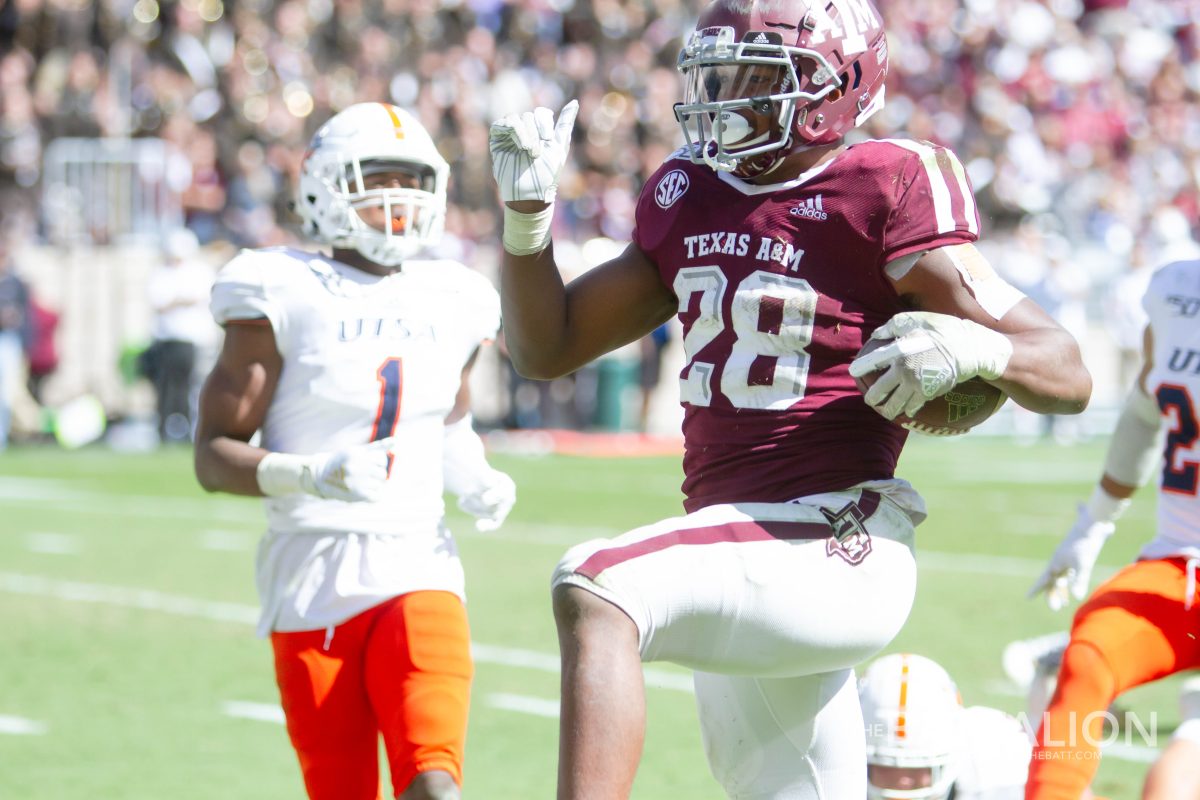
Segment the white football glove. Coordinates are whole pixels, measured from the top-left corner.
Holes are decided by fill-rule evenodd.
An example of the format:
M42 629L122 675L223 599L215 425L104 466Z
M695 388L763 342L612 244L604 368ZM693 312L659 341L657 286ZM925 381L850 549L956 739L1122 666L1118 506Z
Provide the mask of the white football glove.
M270 453L260 461L256 473L259 486L264 495L271 496L305 493L326 499L354 502L371 502L382 498L389 473L390 451L394 444L394 436L370 443L342 450L305 455Z
M1028 592L1027 597L1032 598L1042 591L1046 591L1048 607L1055 611L1062 609L1069 601L1069 595L1078 601L1084 598L1095 563L1105 542L1115 530L1115 522L1094 520L1085 505L1081 503L1075 523L1053 554L1047 567Z
M872 333L871 339L893 340L888 344L857 358L850 365L850 376L859 377L886 369L865 394L864 400L888 419L893 419L902 413L911 417L929 400L943 394L959 383L978 376L992 381L1002 375L1012 354L1012 345L1007 337L982 325L954 316L929 312L901 312Z
M520 114L511 114L491 124L489 142L494 176L503 202L528 201L553 202L557 191L559 175L567 159L572 132L578 110L578 101L572 100L563 107L556 124L552 110L544 107Z
M514 481L505 473L491 469L491 474L484 478L484 485L474 492L460 496L456 504L462 511L475 517L475 528L481 532L487 532L499 529L516 502L516 487Z

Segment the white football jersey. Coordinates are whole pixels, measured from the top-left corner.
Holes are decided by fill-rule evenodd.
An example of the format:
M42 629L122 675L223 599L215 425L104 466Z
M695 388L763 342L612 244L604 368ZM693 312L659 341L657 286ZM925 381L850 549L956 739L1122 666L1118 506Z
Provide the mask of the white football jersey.
M961 748L958 752L958 769L953 796L957 800L1023 800L1032 747L1029 735L1017 719L997 709L975 706L966 708L963 713L963 735Z
M442 589L463 595L463 577L454 544L443 525L442 447L445 421L461 385L461 371L480 343L495 336L499 326L499 297L487 279L455 261L411 260L388 276L371 275L319 254L280 247L240 253L220 272L213 287L211 308L217 323L264 317L271 324L284 365L261 432L261 446L271 451L304 454L341 449L395 435L394 455L385 498L375 503L347 503L302 494L265 498L269 532L259 549L258 582L264 606L260 631L317 629L334 625L392 596L419 589Z
M1144 558L1161 558L1177 555L1200 557L1200 503L1197 496L1200 485L1200 260L1173 262L1162 267L1153 276L1143 302L1153 333L1153 367L1147 378L1145 389L1159 406L1167 432L1163 466L1159 478L1157 535L1140 553Z

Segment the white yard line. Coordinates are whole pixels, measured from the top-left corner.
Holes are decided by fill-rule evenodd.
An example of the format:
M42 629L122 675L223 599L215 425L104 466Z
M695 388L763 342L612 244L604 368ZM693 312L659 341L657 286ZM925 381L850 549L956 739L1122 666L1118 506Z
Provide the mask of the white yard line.
M222 552L246 552L254 550L256 540L256 536L252 534L226 530L210 529L201 532L200 546L204 549Z
M555 700L550 700L515 694L501 693L492 693L485 696L484 700L487 705L494 708L548 718L558 719L559 715L559 702Z
M0 715L0 734L17 735L44 735L47 731L47 725L41 722L21 717L5 715Z
M483 696L484 703L493 708L547 718L559 718L559 704L557 700L553 700L508 693L490 693ZM282 725L287 724L281 707L276 704L242 701L227 701L221 704L222 713L230 717ZM6 719L13 719L0 717L0 727ZM0 733L7 732L0 728Z
M203 600L143 589L53 579L41 576L0 571L0 592L122 607L214 621L255 625L259 609L250 605ZM552 654L515 648L472 643L472 653L477 662L555 673L559 671L558 657ZM547 717L552 704L557 716L557 702L502 693L488 696L488 703L499 708ZM228 701L222 707L227 715L273 722L279 721L283 712L268 704ZM692 692L691 675L646 667L646 686L676 691ZM1105 755L1122 760L1149 763L1157 757L1157 749L1119 744L1105 748ZM46 725L21 718L0 716L0 733L45 733Z
M42 576L0 571L0 592L52 598L73 602L90 603L157 612L212 621L256 625L260 609L250 605L216 601L209 601L150 590L52 579ZM555 673L559 672L559 658L553 654L516 648L490 645L472 642L472 654L477 662ZM651 667L646 667L646 686L677 691L692 692L692 683L689 675Z
M29 532L26 537L26 547L30 552L48 555L78 555L82 550L82 545L79 537L75 535L49 532Z
M285 724L285 717L282 709L279 705L244 701L227 701L222 704L222 712L227 716L277 724L281 725Z

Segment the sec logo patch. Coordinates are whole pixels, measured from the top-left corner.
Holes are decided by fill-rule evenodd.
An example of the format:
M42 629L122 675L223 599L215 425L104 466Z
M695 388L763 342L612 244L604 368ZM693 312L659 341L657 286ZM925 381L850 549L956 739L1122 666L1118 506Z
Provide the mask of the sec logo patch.
M681 170L673 170L661 178L655 190L655 198L658 205L664 210L669 208L681 197L685 194L690 185L689 177Z

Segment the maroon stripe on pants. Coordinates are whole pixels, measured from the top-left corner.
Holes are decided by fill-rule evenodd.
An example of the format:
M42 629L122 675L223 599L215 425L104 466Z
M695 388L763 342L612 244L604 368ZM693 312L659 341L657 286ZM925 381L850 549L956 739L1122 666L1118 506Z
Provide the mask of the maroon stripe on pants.
M790 540L823 539L831 536L831 527L824 522L775 521L761 520L733 522L720 525L676 530L621 547L599 551L584 561L574 572L593 580L605 569L635 558L679 545L699 545L730 542L768 541L774 539Z
M726 542L766 541L771 539L792 540L813 540L828 538L833 532L829 524L822 522L752 520L719 525L676 530L621 547L602 550L589 557L574 572L593 580L605 569L643 555L660 551L676 545L699 545ZM881 497L876 491L863 490L856 504L866 520L877 510Z

